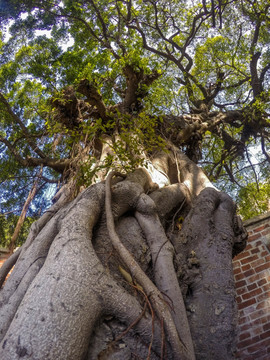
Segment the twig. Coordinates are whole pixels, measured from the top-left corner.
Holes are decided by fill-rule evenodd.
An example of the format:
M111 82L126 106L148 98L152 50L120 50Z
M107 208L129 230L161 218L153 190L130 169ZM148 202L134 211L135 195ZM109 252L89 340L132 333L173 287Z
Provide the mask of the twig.
M118 342L118 341L130 331L141 319L145 313L147 305L147 303L146 301L142 312L141 313L134 322L131 323L127 328L127 329L122 332L113 342L114 343ZM137 290L139 290L138 288Z

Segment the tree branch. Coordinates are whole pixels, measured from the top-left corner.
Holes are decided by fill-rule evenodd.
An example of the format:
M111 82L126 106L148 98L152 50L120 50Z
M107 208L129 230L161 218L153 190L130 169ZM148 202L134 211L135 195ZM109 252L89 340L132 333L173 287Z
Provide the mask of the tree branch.
M20 247L11 255L9 257L4 263L0 269L0 290L9 272L15 264L21 252L22 248Z
M102 99L102 95L100 95L97 89L94 84L92 84L86 79L82 79L84 80L81 80L76 90L87 97L87 103L88 101L90 105L96 106L97 109L101 118L104 120L107 118L106 112L107 110L105 105Z
M38 158L28 157L25 159L20 155L16 149L8 140L4 138L0 135L0 142L4 143L19 164L24 167L35 167L43 165L51 168L62 174L65 169L70 165L71 165L72 161L71 159L60 159L42 158Z
M270 156L266 150L265 147L265 142L264 137L265 136L261 135L261 145L262 151L266 158L269 163L270 163Z
M38 189L38 183L42 174L43 170L43 166L42 165L39 173L33 184L31 189L21 211L21 213L18 220L14 231L10 241L9 246L10 253L13 253L15 246L16 241L19 235L21 229L23 225L28 209L36 194Z
M4 143L14 157L17 161L21 165L26 167L27 165L27 160L26 160L21 156L13 145L6 139L0 135L0 142Z
M25 136L28 143L34 152L42 158L45 158L46 156L38 147L36 143L32 140L31 136L28 132L27 128L26 127L21 120L13 111L10 106L8 102L5 98L1 92L0 93L0 102L5 106L7 111L11 116L15 122L19 125Z

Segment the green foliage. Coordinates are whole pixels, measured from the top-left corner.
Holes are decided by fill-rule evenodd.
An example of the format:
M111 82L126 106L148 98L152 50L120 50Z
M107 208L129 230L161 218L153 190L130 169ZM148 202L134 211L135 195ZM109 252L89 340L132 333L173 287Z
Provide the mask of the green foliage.
M97 120L94 125L85 123L81 126L80 137L87 136L88 142L91 138L92 142L98 133L103 134L117 127L118 131L110 140L100 137L100 140L108 146L109 150L102 163L98 163L93 155L91 149L89 156L82 161L79 174L76 175L79 187L82 185L87 186L91 184L93 180L97 177L100 171L111 169L125 172L130 172L139 167L147 167L147 159L142 154L146 152L150 154L157 149L166 151L166 142L162 137L156 135L156 128L161 120L157 117L151 116L143 112L136 116L124 115L119 113L116 120L112 120L103 125L101 119Z
M15 229L19 216L12 214L10 214L6 216L0 215L0 246L6 248L8 248L11 239ZM30 227L35 220L34 218L27 217L24 222L18 237L16 241L15 248L22 245L25 241L27 237Z
M216 8L216 24L214 28L210 2L206 2L206 14L202 1L166 0L129 2L119 1L32 1L1 1L0 10L1 27L0 42L0 91L10 108L0 101L0 159L1 211L12 211L18 199L22 203L33 180L36 165L26 167L20 159L48 159L56 161L71 159L71 169L60 170L47 166L43 172L48 180L63 182L70 176L76 178L79 185L90 185L98 173L112 168L129 171L139 166L145 166L145 155L150 156L157 149L166 150L166 139L161 132L163 115L181 115L196 111L197 105L203 102L209 106L208 112L243 111L246 124L231 119L208 127L206 134L201 133L203 148L203 159L202 163L211 180L216 181L235 195L235 184L246 187L248 179L253 171L248 156L248 150L240 152L241 143L247 148L254 146L255 140L264 134L266 146L269 142L269 66L270 62L269 5L268 0L222 2L222 18L218 19L218 9ZM97 102L76 91L82 80L87 80L95 89L95 97L101 99L107 112L102 116L97 115ZM260 57L256 64L257 77L264 76L262 83L263 89L255 98L252 86L256 77L251 71L252 59L260 52ZM263 184L269 173L260 157L254 171L260 174L259 183ZM134 84L135 103L123 112L121 106ZM72 86L77 102L71 110L66 110L73 100L65 98L65 89ZM100 162L96 143L106 143L109 149L108 154ZM45 180L39 192L40 201L47 204L46 193L51 185ZM154 82L144 83L141 78L158 74ZM133 78L128 76L125 70L129 65L133 70ZM225 143L224 132L233 139L232 144ZM201 122L211 122L214 117L208 118L204 113ZM241 168L247 169L248 176L243 175ZM84 102L88 104L78 110L79 104ZM176 144L185 150L188 144ZM72 111L80 113L74 119ZM58 100L59 106L54 105L53 100ZM63 119L70 119L69 126ZM229 186L228 179L234 184Z
M238 194L238 210L244 220L248 219L261 214L265 212L270 210L270 182L260 183L258 184L254 183L250 183L245 187L241 189Z
M156 129L160 119L157 117L153 117L141 111L136 117L128 116L120 119L120 129L119 134L113 142L112 147L113 152L117 158L116 165L118 167L122 170L129 172L140 166L146 166L146 159L142 156L143 152L151 153L156 149L166 150L166 141L160 136L156 136Z

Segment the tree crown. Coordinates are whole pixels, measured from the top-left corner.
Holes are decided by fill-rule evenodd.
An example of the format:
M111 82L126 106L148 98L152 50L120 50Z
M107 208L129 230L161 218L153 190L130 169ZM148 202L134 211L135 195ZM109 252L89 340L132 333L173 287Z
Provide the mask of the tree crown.
M210 178L233 192L239 186L248 189L247 183L266 184L270 156L266 151L269 144L269 75L270 65L269 42L270 5L268 1L180 1L147 0L141 1L23 1L2 1L0 10L1 22L0 118L1 212L10 211L19 199L22 203L42 165L43 170L39 186L39 195L35 199L31 210L38 211L42 203L45 207L49 187L73 180L78 186L90 184L110 167L121 168L127 171L146 165L149 158L157 151L167 151L172 145L180 148L194 161L201 164ZM258 153L255 160L254 147Z

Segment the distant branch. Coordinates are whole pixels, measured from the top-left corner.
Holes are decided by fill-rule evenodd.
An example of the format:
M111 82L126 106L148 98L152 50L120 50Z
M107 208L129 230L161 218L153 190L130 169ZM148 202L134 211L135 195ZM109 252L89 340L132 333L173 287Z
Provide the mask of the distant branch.
M17 161L19 163L23 166L27 167L27 161L21 156L13 145L6 139L0 135L0 142L4 143L14 157Z
M10 241L9 246L10 253L14 253L13 252L15 248L15 244L18 237L21 229L23 225L27 212L31 203L35 197L36 194L38 189L38 183L42 174L43 170L43 166L41 166L40 171L32 186L32 187L28 194L27 198L21 211L20 215L16 224L16 226Z
M35 167L43 165L49 167L62 174L67 167L71 165L71 160L69 159L61 159L41 158L35 158L31 157L23 158L19 153L15 147L6 139L0 135L0 142L4 143L19 164L24 167Z
M18 116L13 111L8 102L5 98L1 92L0 93L0 101L5 107L8 113L13 119L20 127L22 131L25 136L28 143L34 152L42 158L45 158L46 156L39 148L35 142L33 140L26 127Z
M263 83L265 76L268 70L270 70L270 61L262 70L259 80L261 84Z
M86 28L89 32L91 36L111 52L116 59L120 59L120 57L113 49L107 37L106 36L104 41L102 37L101 37L97 35L93 28L90 26L88 22L80 17L74 15L70 15L65 13L61 13L63 9L59 7L58 8L60 12L58 14L52 11L46 9L47 12L56 17L61 18L66 18L75 21L81 22ZM90 0L91 4L93 2ZM103 30L104 32L104 27Z
M261 145L262 151L266 158L269 163L270 163L270 157L268 153L265 148L265 140L263 134L261 137Z

